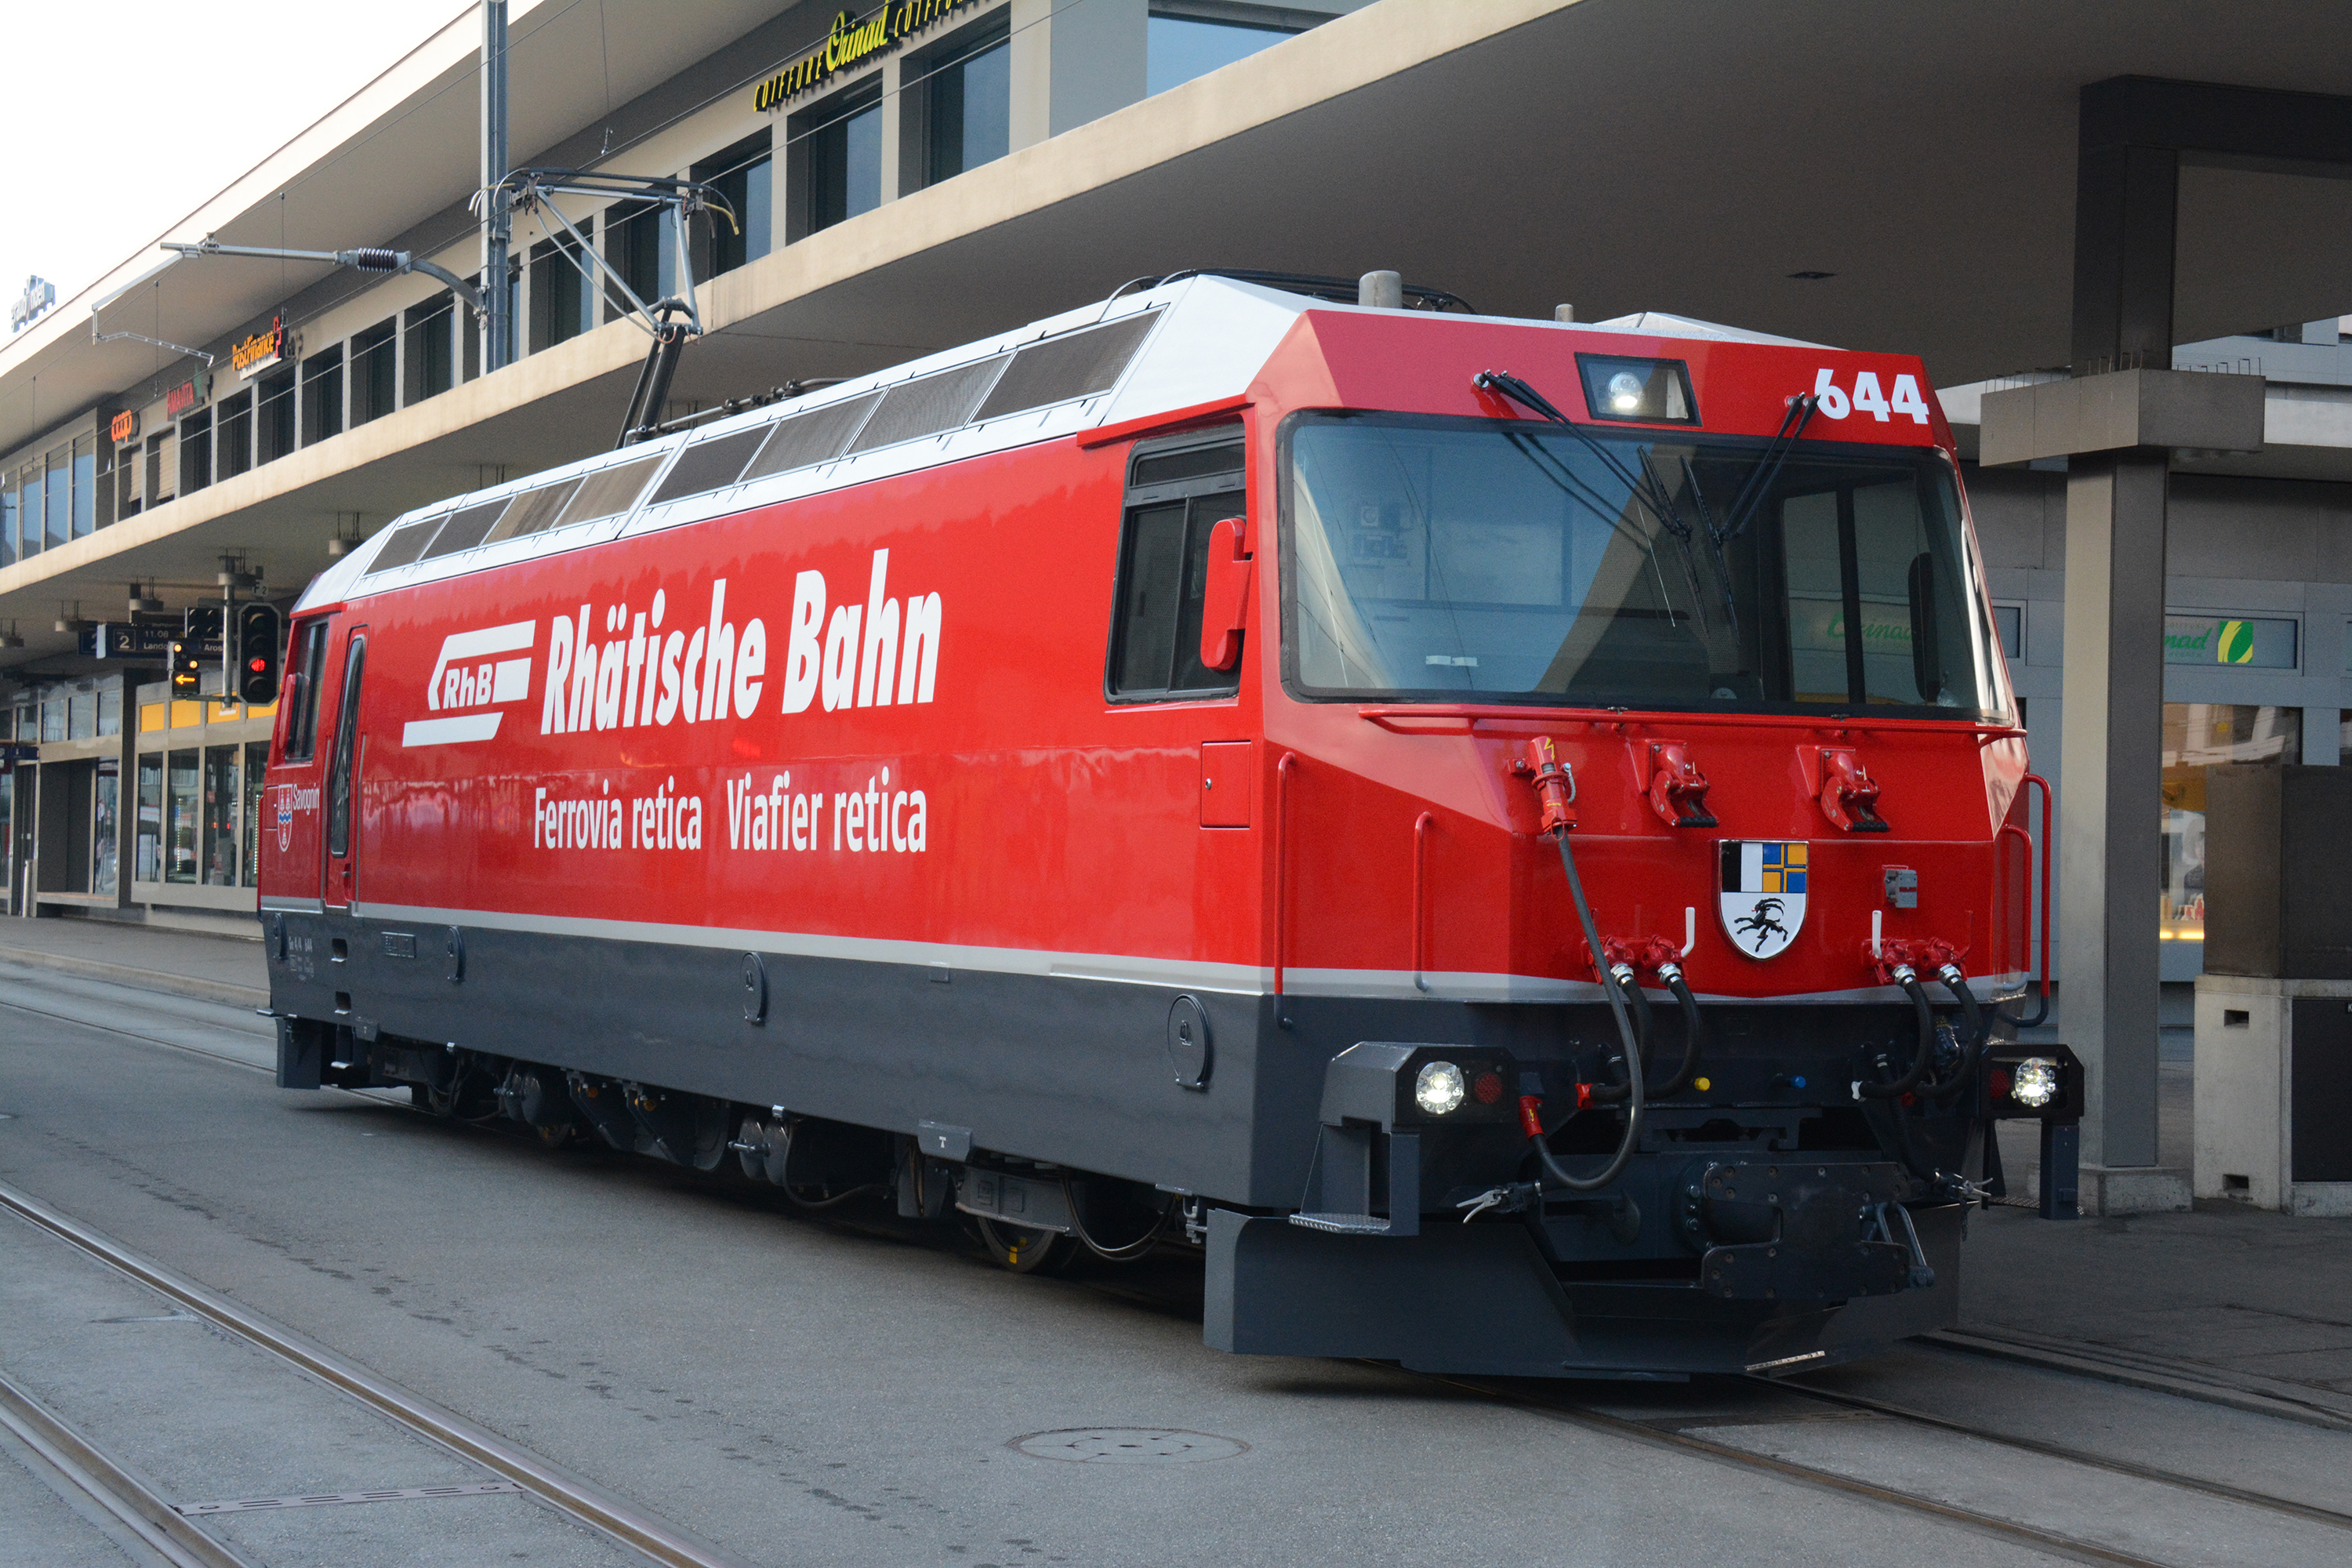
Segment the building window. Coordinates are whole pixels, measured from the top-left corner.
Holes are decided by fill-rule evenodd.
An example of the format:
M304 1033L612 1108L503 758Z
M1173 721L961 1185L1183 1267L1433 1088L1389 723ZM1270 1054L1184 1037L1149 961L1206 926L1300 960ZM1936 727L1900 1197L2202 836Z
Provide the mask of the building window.
M1298 29L1288 26L1247 23L1215 16L1194 14L1192 7L1170 0L1154 0L1147 26L1147 95L1155 95L1256 53L1294 35Z
M659 204L621 204L613 208L605 230L605 256L609 264L642 302L648 306L677 294L676 255L676 220L673 209ZM633 309L617 289L607 287L606 320L617 320Z
M164 880L173 883L194 884L197 880L200 861L201 753L195 749L171 752L168 755Z
M244 748L242 816L245 848L240 886L257 887L257 877L265 773L268 747L266 742L247 742Z
M43 700L40 705L40 740L45 742L63 741L68 738L67 702L61 696Z
M350 341L351 370L350 423L354 427L395 411L397 405L397 318L386 320L353 335Z
M68 542L70 535L71 490L70 484L71 452L69 447L60 447L50 453L46 460L45 510L45 534L47 548L56 548Z
M248 389L223 400L218 406L215 437L217 477L225 480L248 471L253 466L253 395Z
M578 244L567 235L531 247L530 346L533 353L580 335L594 326L593 294L583 274Z
M257 416L257 463L267 463L289 454L296 449L296 376L290 365L265 376L260 384Z
M455 296L446 292L404 312L405 353L404 403L414 404L449 390L454 384L455 336L457 319Z
M882 110L877 80L866 90L845 92L794 121L793 135L803 143L806 163L804 233L814 233L880 205Z
M301 443L305 447L340 434L343 428L343 347L339 343L304 360L301 365Z
M203 882L206 886L231 887L237 885L238 859L237 826L241 803L238 778L239 746L227 745L205 748L203 849Z
M173 434L168 428L149 438L146 448L144 469L145 505L150 510L173 499L172 481L175 476Z
M15 473L0 475L0 569L12 564L18 559L17 533L19 514L19 492Z
M67 720L67 740L86 740L96 738L96 699L94 691L70 693L66 697Z
M119 686L110 686L100 689L97 698L97 734L101 737L118 736L121 733L123 693Z
M75 439L71 450L73 498L72 502L72 535L79 539L95 532L96 458L96 437L89 436Z
M1011 75L1010 37L1003 23L1011 13L1000 11L998 24L969 40L961 40L923 63L923 184L935 184L1002 157L1009 151Z
M2206 877L2206 778L2211 770L2229 765L2301 761L2301 709L2271 706L2167 703L2163 709L2162 786L2163 879L2160 907L2160 936L2167 941L2203 941Z
M178 429L180 452L179 493L187 494L208 487L213 479L212 409L197 411L180 422Z
M141 753L138 762L134 857L134 881L153 883L162 880L163 756L161 752Z
M97 895L112 896L118 891L119 847L119 761L101 758L95 772L89 889Z
M692 166L692 179L712 184L736 214L737 225L731 226L716 211L708 216L709 237L702 275L708 279L736 268L768 254L772 226L772 132L766 129ZM878 119L877 115L875 166L878 181Z

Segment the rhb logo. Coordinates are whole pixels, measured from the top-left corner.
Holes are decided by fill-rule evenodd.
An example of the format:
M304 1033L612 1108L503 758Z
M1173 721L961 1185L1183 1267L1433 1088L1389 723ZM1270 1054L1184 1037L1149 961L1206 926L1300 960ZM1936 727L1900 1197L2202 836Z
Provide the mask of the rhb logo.
M451 635L445 639L427 687L427 709L447 716L407 721L404 729L403 746L420 747L491 739L498 734L505 705L529 697L536 622L526 621Z

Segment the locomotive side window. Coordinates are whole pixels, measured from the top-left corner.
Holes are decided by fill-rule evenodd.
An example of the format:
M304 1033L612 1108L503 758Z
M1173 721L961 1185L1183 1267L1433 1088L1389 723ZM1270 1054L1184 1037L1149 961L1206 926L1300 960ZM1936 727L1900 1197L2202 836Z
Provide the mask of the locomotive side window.
M1971 556L1950 467L1936 452L1802 441L1785 450L1756 438L1459 419L1305 415L1285 426L1285 678L1301 697L1339 700L1511 700L1556 705L1841 710L1867 705L1982 716L2001 700L1979 564Z
M354 635L351 640L346 658L327 794L327 853L332 857L343 857L349 854L352 809L355 735L366 645L364 637Z
M309 622L297 633L294 666L289 681L290 711L282 762L310 762L314 756L319 708L320 681L326 650L329 624L324 617Z
M1200 660L1200 639L1208 546L1216 521L1244 515L1244 446L1235 431L1224 430L1139 447L1130 466L1108 686L1114 700L1193 699L1237 691L1237 673L1207 669Z

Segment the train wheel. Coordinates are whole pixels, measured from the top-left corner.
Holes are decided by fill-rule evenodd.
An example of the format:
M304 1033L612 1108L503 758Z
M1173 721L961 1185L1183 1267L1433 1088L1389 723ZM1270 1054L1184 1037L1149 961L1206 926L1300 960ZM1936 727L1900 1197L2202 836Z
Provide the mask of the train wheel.
M1073 1245L1068 1238L1053 1232L1016 1226L976 1217L976 1226L984 1247L996 1263L1014 1272L1024 1274L1055 1268L1069 1258Z

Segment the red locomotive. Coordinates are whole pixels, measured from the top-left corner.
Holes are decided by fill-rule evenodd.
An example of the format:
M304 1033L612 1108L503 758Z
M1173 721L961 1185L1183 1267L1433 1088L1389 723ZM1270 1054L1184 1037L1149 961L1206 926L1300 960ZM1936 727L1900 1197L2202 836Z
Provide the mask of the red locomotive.
M2023 1061L1993 1005L2022 987L2032 920L2024 757L1947 428L1918 363L1656 318L1588 327L1342 304L1225 276L1171 279L992 341L410 513L303 596L267 784L261 894L284 1086L409 1083L421 1102L712 1168L730 1159L809 1205L881 1190L911 1216L970 1215L1012 1267L1189 1239L1207 1251L1209 1342L1232 1351L1382 1357L1451 1371L1653 1373L1822 1363L1951 1320L1964 1208L1997 1179L1990 1116L2065 1117L2077 1094L2063 1051Z

